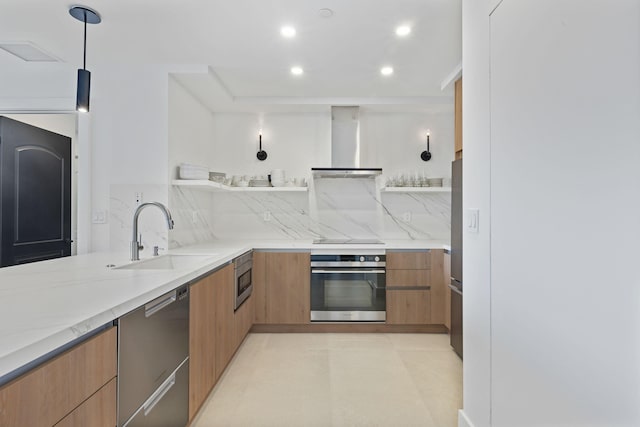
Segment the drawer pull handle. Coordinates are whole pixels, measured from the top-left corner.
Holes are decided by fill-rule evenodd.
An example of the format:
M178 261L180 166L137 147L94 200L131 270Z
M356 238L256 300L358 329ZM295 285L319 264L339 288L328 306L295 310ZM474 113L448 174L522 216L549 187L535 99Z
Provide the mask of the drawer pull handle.
M162 385L154 394L144 406L144 413L145 417L151 412L156 405L168 392L175 384L176 380L175 375L175 371Z

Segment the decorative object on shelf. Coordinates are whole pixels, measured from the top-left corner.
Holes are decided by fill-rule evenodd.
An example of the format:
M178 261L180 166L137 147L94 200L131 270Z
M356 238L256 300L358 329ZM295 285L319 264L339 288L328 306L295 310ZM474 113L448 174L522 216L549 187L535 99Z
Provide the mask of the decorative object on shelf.
M205 180L210 179L209 170L207 167L203 166L186 163L181 163L179 167L179 179L198 180Z
M421 154L421 158L424 162L428 161L432 158L432 154L430 152L430 130L427 130L426 134L427 144L427 150L422 152Z
M260 130L259 133L259 150L256 155L258 160L263 161L267 159L267 152L262 149L262 130Z
M89 112L90 106L90 87L91 73L86 68L86 50L87 28L87 24L98 24L102 21L100 15L95 11L86 7L80 6L74 6L69 11L70 15L76 19L84 23L83 65L83 69L78 69L77 80L77 89L76 110L79 112Z

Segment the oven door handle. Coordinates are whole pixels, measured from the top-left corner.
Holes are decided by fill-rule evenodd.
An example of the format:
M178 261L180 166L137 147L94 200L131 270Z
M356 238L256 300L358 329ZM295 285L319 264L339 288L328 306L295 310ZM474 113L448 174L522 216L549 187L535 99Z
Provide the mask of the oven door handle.
M340 269L332 270L324 269L320 270L316 269L312 269L311 272L313 274L331 274L335 273L354 274L366 274L370 273L375 274L385 274L385 270L380 269L368 270L338 270Z

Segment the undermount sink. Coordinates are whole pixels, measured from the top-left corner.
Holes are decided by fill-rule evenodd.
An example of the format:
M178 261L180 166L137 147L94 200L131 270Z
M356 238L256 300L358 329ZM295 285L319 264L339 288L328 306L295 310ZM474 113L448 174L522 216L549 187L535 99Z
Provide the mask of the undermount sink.
M194 267L200 264L205 264L216 256L216 254L198 255L184 255L169 254L146 259L117 267L116 269L152 270L167 270L182 269Z

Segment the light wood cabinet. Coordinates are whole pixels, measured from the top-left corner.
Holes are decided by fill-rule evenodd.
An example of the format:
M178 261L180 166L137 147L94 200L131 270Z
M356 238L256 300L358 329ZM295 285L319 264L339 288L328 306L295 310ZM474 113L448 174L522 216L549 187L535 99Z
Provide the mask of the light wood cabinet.
M116 415L116 378L114 378L97 392L55 425L55 427L113 427L117 424Z
M252 295L234 312L234 347L236 351L241 344L253 325L254 309Z
M424 250L420 251L387 251L387 324L407 324L420 325L429 324L440 325L444 324L446 315L446 282L444 276L444 250Z
M191 286L190 309L190 358L189 381L189 418L192 419L206 399L251 327L253 323L254 312L253 297L249 297L234 313L235 297L235 277L234 266L231 264L198 281Z
M387 318L386 323L394 325L421 324L426 324L430 323L430 312L431 308L430 303L430 290L387 290L386 294L387 300Z
M267 292L266 299L267 323L276 324L299 324L310 323L310 253L266 253L266 285Z
M235 338L234 311L235 300L234 295L234 286L235 274L233 265L229 265L216 273L216 277L214 285L214 302L213 309L215 317L215 375L216 381L221 375L235 352Z
M429 270L431 267L431 258L429 249L422 251L388 251L386 254L386 266L387 270Z
M254 252L253 277L254 288L252 296L254 305L255 323L260 324L310 324L310 256L308 252L303 253L293 252Z
M428 287L431 283L431 270L387 270L386 279L387 277L387 285L395 287Z
M110 328L67 351L0 388L0 425L4 427L43 426L54 426L117 376L117 337L116 328ZM106 408L110 406L109 399L115 399L115 388L110 396L108 388L99 398L88 404ZM115 420L115 405L112 406L113 412L108 415ZM78 413L79 418L85 416Z
M253 255L252 276L252 283L253 285L252 296L254 308L254 323L261 324L267 324L266 305L266 263L267 253L254 251Z
M189 419L193 417L210 392L216 382L215 357L215 313L212 308L215 302L215 287L223 285L215 282L221 281L216 272L192 285L190 290L189 349L190 354L189 379ZM227 277L223 272L219 272L223 276Z

